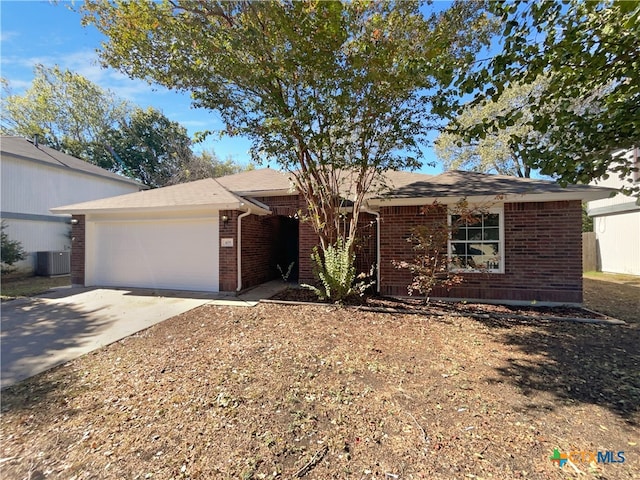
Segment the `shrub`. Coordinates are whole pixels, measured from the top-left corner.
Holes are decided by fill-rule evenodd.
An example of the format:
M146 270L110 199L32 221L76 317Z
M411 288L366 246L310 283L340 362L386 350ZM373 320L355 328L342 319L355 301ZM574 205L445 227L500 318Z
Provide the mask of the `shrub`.
M6 225L3 220L0 225L0 236L1 250L0 254L1 262L1 273L4 274L12 272L14 270L13 265L17 262L26 258L26 254L20 242L15 240L11 240L5 232Z
M423 295L425 305L429 302L431 293L435 287L443 287L449 290L463 282L464 278L455 271L454 261L448 257L448 243L451 237L463 223L472 224L478 221L479 216L487 211L489 205L471 207L465 199L461 199L454 205L449 207L448 211L456 216L457 220L449 224L446 217L433 220L429 223L412 228L407 241L413 244L415 256L411 261L391 261L396 268L407 269L412 273L412 282L408 286L408 294L413 295L416 291ZM440 209L445 211L445 206L434 202L434 204L423 207L423 213Z
M412 282L408 286L408 294L413 295L416 291L423 295L425 305L429 302L431 293L435 287L440 286L449 289L463 282L463 277L451 271L447 254L447 244L450 234L450 228L446 221L425 225L421 225L411 229L408 241L414 244L413 248L416 254L412 262L400 261L392 261L395 267L409 270L412 275Z
M311 290L322 300L326 299L336 302L341 302L353 295L362 295L371 284L365 281L367 274L356 275L355 256L352 250L351 240L345 241L339 238L334 245L330 245L321 252L316 246L313 251L311 257L314 262L314 272L320 287L304 284L302 286ZM357 278L362 281L356 282Z

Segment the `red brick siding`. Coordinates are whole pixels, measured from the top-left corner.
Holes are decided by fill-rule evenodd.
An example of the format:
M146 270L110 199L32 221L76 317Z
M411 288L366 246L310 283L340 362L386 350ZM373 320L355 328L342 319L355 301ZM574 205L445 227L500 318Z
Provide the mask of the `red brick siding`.
M362 212L359 219L360 239L356 244L356 266L358 272L368 272L376 261L376 233L375 216ZM299 237L298 260L298 267L299 283L312 283L315 279L313 275L313 263L311 259L312 249L319 244L318 237L309 221L300 221L298 233ZM257 200L269 206L274 215L293 216L300 212L304 214L307 210L303 196L292 196L258 197ZM275 225L273 231L278 230Z
M407 287L411 282L411 275L408 270L395 268L391 261L410 261L415 257L412 245L408 240L412 228L425 223L446 221L446 211L445 207L427 212L420 206L395 206L381 208L380 227L380 233L381 263L380 267L381 285L381 293L389 295L407 295Z
M238 222L237 217L241 212L233 210L219 211L219 232L220 242L224 238L233 238L233 247L222 247L220 243L219 252L219 291L235 291L237 288L237 228ZM226 221L222 220L224 216L228 217Z
M249 215L241 219L242 239L242 287L243 289L258 285L272 279L277 278L277 271L273 262L275 246L274 237L276 230L276 225L278 221L278 217Z
M85 233L85 215L73 215L72 219L78 220L76 224L72 224L71 229L72 244L70 257L71 269L71 281L72 285L85 285L85 242L86 238Z
M314 247L319 245L319 239L312 226L308 221L301 221L299 225L299 283L313 283L315 280L313 273L313 263L311 259L311 254Z
M311 225L308 221L299 221L298 238L299 243L298 252L298 277L300 283L308 283L313 282L313 265L310 257L313 247L319 243L318 238ZM259 197L255 199L269 206L274 215L293 216L300 213L304 214L307 210L304 200L301 195L293 195L289 196Z
M356 271L359 273L363 272L368 273L376 262L376 216L365 213L361 213L358 220L359 236L355 246L356 258ZM312 283L316 281L313 272L314 264L310 257L314 247L320 244L318 236L309 222L301 222L299 231L300 239L299 256L300 254L300 270L299 274L301 283Z
M296 215L301 207L299 196L295 195L288 196L257 197L254 199L267 205L268 205L273 215L292 216Z
M376 245L377 225L376 216L366 213L361 213L358 220L358 238L355 244L356 262L356 269L357 273L364 273L368 274L374 266L374 280L375 278L375 267L377 259L376 250Z
M278 244L278 227L280 223L280 216L293 217L297 214L300 208L300 201L297 195L289 196L259 197L254 199L268 206L273 213L267 216L249 215L242 218L242 289L246 289L272 279L279 277L275 251ZM244 212L238 211L220 211L220 238L234 238L234 248L220 247L220 269L219 274L221 291L235 291L237 287L237 234L238 216ZM225 214L229 219L226 223L221 220ZM283 269L289 265L281 265Z
M581 201L554 202L510 203L504 205L504 254L505 274L465 273L465 283L448 291L439 288L433 292L434 296L461 298L582 303L581 230ZM408 271L395 269L391 264L392 259L410 259L412 255L411 246L405 239L410 227L420 222L419 207L384 207L382 211L381 239L382 261L381 269L382 279L382 294L406 295L406 287L411 279Z

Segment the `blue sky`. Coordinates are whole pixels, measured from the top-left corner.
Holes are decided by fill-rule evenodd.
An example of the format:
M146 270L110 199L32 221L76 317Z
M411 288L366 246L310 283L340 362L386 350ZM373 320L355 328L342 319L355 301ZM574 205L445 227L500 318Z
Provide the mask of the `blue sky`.
M96 51L104 37L93 27L82 27L79 14L71 10L71 1L52 4L47 1L9 1L1 0L0 4L1 24L0 75L9 81L12 93L19 94L30 85L33 78L33 66L39 63L49 67L57 65L83 75L91 81L144 108L151 106L161 111L170 119L183 125L192 137L197 131L221 129L223 125L218 115L211 111L191 108L190 95L173 92L156 85L151 85L139 80L132 80L112 69L104 69L99 64ZM250 161L248 140L241 138L223 138L211 137L195 149L214 150L220 158L231 157L235 162L246 163ZM425 162L437 160L429 147L425 147ZM425 167L420 171L427 173L439 173L443 168L439 166L435 168Z

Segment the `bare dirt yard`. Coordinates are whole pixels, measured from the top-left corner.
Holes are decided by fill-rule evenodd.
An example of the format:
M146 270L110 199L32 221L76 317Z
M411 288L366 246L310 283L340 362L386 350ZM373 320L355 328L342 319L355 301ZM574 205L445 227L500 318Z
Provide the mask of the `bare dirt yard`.
M268 479L272 478L343 479L416 479L509 478L558 479L577 478L640 479L640 287L587 279L585 289L588 307L625 319L628 325L601 325L514 317L381 313L334 306L302 306L261 304L254 308L204 306L10 388L2 391L0 466L2 479L123 479ZM556 450L570 459L562 468L550 458ZM597 452L610 462L598 462Z

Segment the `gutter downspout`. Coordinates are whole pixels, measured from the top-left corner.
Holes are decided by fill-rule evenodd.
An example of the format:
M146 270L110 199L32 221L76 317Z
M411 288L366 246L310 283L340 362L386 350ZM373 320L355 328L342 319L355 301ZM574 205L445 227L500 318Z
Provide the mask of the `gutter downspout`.
M242 230L241 226L242 224L241 220L252 213L250 207L247 207L247 212L243 213L238 216L237 239L237 286L236 293L240 292L242 288L242 278L241 255L242 242L241 238Z
M375 211L363 208L362 211L373 215L376 217L376 292L380 294L380 281L381 277L380 270L381 259L380 242L380 212Z

